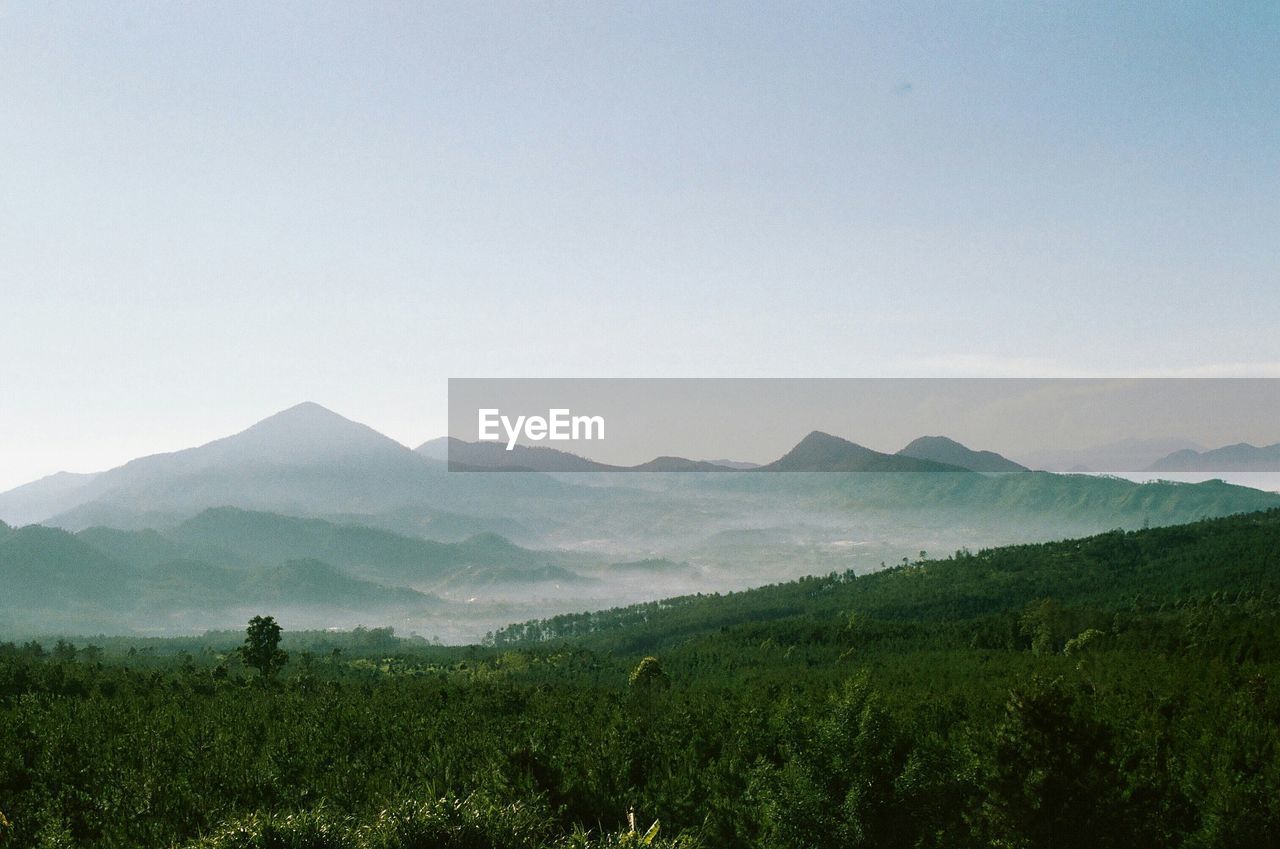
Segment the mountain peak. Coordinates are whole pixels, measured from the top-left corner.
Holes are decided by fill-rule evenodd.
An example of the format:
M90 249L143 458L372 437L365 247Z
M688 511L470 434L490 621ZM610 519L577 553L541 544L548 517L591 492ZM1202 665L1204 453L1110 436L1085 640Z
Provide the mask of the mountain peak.
M288 417L325 417L342 419L344 417L316 402L307 400L298 403L279 412L267 418Z
M915 439L897 453L907 453L909 449L924 448L959 448L969 450L963 444L946 436L938 435L934 436L922 436Z
M421 491L422 474L434 475L438 467L392 439L313 402L303 402L276 413L239 432L192 448L142 457L93 476L72 476L44 481L0 495L0 514L7 520L43 521L56 519L73 527L115 523L153 511L180 513L222 503L280 506L282 500L297 510L299 505L366 504L377 502L387 492Z
M351 420L315 402L305 401L274 414L231 436L211 442L197 450L219 455L223 458L242 458L282 463L309 462L356 456L402 454L409 452L408 448L365 425Z
M851 441L819 430L813 430L802 439L796 446L817 446L821 445L830 446L850 446L864 450L870 450Z
M304 401L273 414L252 425L248 430L269 426L296 427L344 427L358 424L315 402Z
M977 472L999 473L1028 471L1026 467L991 451L976 451L946 436L923 436L914 440L896 454L902 456L948 464Z
M965 471L961 467L932 460L882 453L834 435L816 430L811 432L779 460L761 467L760 471L828 472Z

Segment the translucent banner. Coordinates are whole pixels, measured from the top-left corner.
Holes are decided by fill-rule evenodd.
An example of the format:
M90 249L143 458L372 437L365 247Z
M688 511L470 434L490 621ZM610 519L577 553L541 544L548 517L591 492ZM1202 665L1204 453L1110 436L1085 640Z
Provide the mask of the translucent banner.
M454 471L621 472L877 472L1017 473L1032 471L1161 475L1280 472L1280 378L1192 379L977 379L576 379L564 378L502 379L456 378L449 380L449 468Z

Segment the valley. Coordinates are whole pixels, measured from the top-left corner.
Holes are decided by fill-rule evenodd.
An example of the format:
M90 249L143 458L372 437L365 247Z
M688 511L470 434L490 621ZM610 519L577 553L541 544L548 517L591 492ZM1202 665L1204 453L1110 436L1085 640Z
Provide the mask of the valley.
M255 607L268 604L291 629L393 626L401 633L456 643L472 642L512 621L641 602L664 596L737 590L827 572L869 573L920 555L1186 522L1280 506L1280 495L1214 481L1188 484L1030 471L989 451L979 453L940 436L917 440L898 454L883 454L829 434L813 432L778 460L748 469L642 471L554 471L568 462L589 462L548 448L520 448L513 463L533 456L544 471L452 471L429 450L414 451L316 404L302 404L268 418L238 434L184 451L145 457L96 475L60 475L0 494L0 517L13 520L0 531L0 573L13 589L0 600L0 630L16 635L95 634L177 635L235 626ZM507 454L496 444L472 459Z

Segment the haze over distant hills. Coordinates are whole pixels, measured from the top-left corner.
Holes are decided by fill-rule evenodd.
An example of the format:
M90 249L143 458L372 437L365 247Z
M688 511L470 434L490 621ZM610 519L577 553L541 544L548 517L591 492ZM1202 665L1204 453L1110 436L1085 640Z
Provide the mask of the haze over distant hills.
M0 494L0 518L21 523L36 521L76 530L97 525L140 529L173 524L209 508L224 505L302 515L384 515L411 504L420 520L432 512L445 516L454 511L439 509L442 501L456 506L489 501L497 485L475 476L445 475L446 465L426 457L369 428L312 403L302 403L267 418L243 431L192 449L144 457L94 475L55 476ZM537 476L503 483L500 490L505 497L546 497L562 489L555 481ZM468 533L490 529L485 521L464 520Z
M275 414L237 434L192 449L144 457L105 472L84 475L60 474L0 494L0 518L18 524L39 521L75 530L95 526L134 528L170 526L210 508L224 505L296 515L341 518L414 534L433 533L457 540L484 530L512 534L533 541L580 515L591 514L604 481L614 485L609 497L617 509L652 510L651 485L629 482L620 487L609 471L732 472L731 478L762 472L1024 472L1025 467L991 451L976 451L944 436L920 437L893 455L876 451L837 436L815 431L774 462L752 468L663 456L634 467L613 466L552 448L521 446L510 452L498 443L471 443L450 439L431 440L414 450L311 402ZM536 474L498 476L449 474L440 458L452 452L455 465L476 469L600 472L578 486L575 479ZM1128 441L1099 449L1095 456L1137 456L1168 443ZM1038 487L1062 486L1051 479L1038 479ZM979 490L993 485L975 482Z
M338 497L350 507L379 507L397 503L443 468L371 429L342 417L314 403L303 403L274 415L237 434L190 449L147 456L98 474L72 477L54 476L0 495L0 517L47 520L72 528L101 524L130 523L139 516L160 520L188 515L206 507L230 503L267 508L309 510L326 507Z
M1168 454L1186 449L1203 450L1202 446L1182 437L1144 439L1131 437L1119 441L1082 449L1045 449L1029 453L1020 459L1030 468L1054 472L1083 473L1088 472L1118 473L1142 471Z
M59 472L20 486L0 494L0 516L12 524L23 525L38 522L63 512L92 497L92 490L87 489L98 475Z
M878 452L842 438L814 430L784 456L770 463L762 464L739 461L704 461L672 456L661 456L637 465L623 466L606 464L553 448L518 445L509 451L503 444L491 442L468 442L450 437L429 441L417 449L422 455L436 459L447 458L453 469L469 471L483 470L561 472L707 472L752 471L777 472L996 471L1021 471L1026 469L991 452L974 452L949 439L933 437L919 439L895 455ZM929 452L946 454L950 460L927 456Z
M297 602L291 612L311 625L395 622L420 631L473 638L503 621L684 593L735 589L836 570L868 571L921 550L946 551L1172 523L1280 506L1280 495L1224 484L1135 483L1113 478L1031 472L992 451L974 451L944 436L919 438L893 455L815 430L778 459L755 470L668 456L624 469L552 449L431 441L415 451L313 403L279 412L238 434L193 449L148 457L93 475L57 475L0 495L0 519L52 527L16 530L0 526L0 586L19 586L0 607L0 626L100 622L103 628L233 626L241 604ZM502 461L537 470L521 474L449 474L439 456L451 448L484 469ZM594 475L561 474L567 462Z
M718 461L695 460L665 455L633 466L610 465L551 447L518 445L511 449L498 442L469 442L450 437L431 440L415 449L423 456L448 462L453 470L471 471L610 472L724 472L728 471L801 472L969 471L995 472L1026 471L1024 467L990 451L973 451L946 437L921 437L894 455L872 450L842 438L814 430L779 460L764 464L730 460Z
M716 458L703 461L712 465L728 469L737 470L749 470L759 468L761 464L753 461L736 460L727 458Z
M375 621L408 615L420 620L437 615L449 605L434 590L466 594L472 587L514 583L526 588L545 582L567 583L590 580L564 566L565 556L527 550L493 535L479 535L460 543L443 543L409 537L374 528L227 508L208 510L174 527L161 530L87 529L78 533L37 525L14 529L0 524L0 578L7 589L0 599L0 624L21 628L121 629L132 626L161 631L181 622L211 626L233 621L241 610L264 604L291 610L293 617L321 626L337 618L355 617Z
M1174 472L1280 472L1280 443L1259 447L1244 442L1211 450L1201 451L1186 449L1174 452L1147 467L1146 471Z

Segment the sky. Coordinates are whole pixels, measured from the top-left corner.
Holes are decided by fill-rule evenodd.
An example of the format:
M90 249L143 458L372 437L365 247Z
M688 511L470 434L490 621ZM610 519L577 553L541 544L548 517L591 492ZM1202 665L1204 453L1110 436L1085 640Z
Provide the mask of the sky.
M346 3L0 3L0 489L62 469L89 471L219 437L302 400L313 400L412 445L445 432L448 377L742 377L1164 375L1280 376L1280 7L1273 3Z

